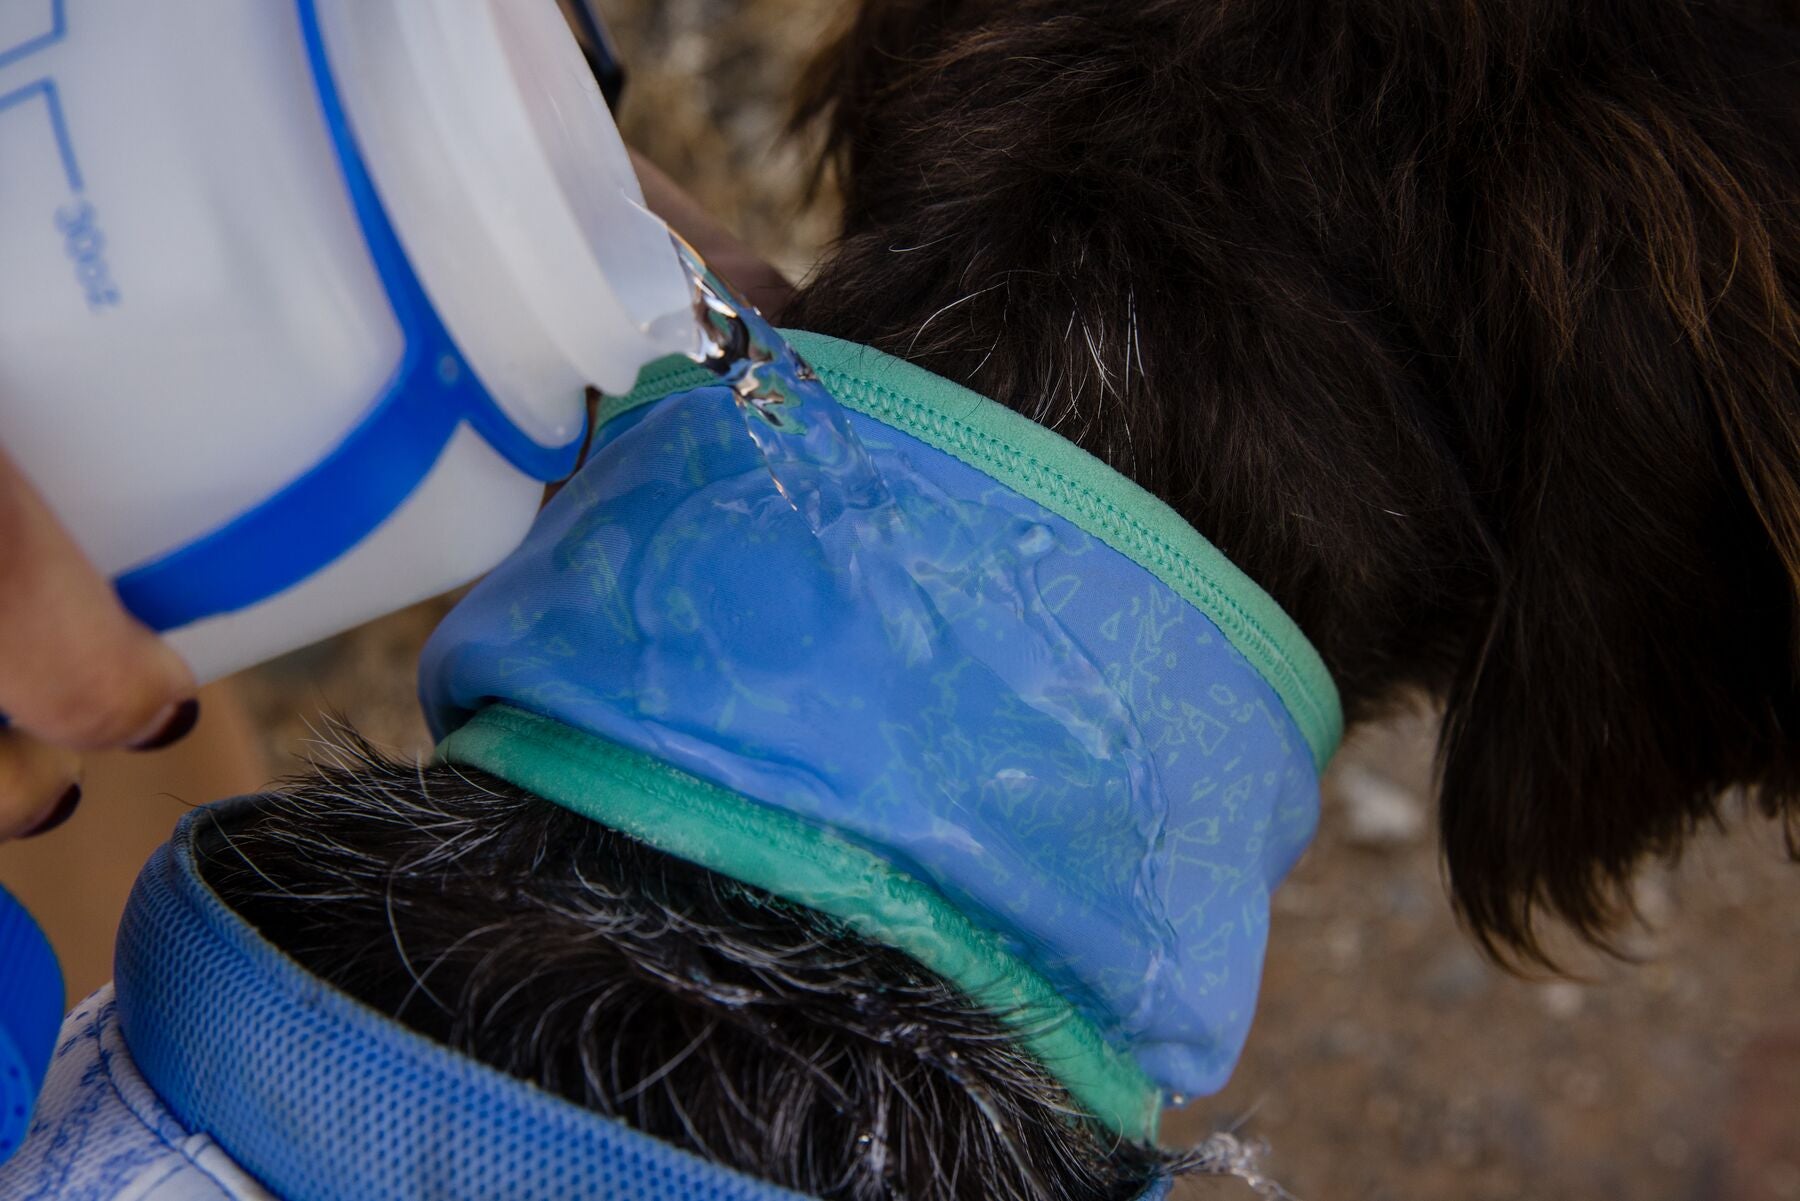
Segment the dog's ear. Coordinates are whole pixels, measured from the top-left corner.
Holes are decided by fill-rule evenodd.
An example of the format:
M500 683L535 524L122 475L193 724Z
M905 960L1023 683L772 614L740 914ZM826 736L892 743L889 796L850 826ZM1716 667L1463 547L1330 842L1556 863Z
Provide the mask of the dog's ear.
M1800 639L1795 624L1800 585L1800 219L1800 135L1792 63L1739 72L1743 37L1720 22L1720 29L1668 29L1636 43L1595 30L1590 74L1541 91L1512 121L1529 134L1479 168L1469 239L1486 257L1481 296L1491 397L1468 423L1473 492L1485 499L1498 585L1452 687L1440 751L1443 844L1455 896L1467 921L1489 947L1542 959L1533 919L1558 915L1596 942L1629 904L1623 885L1644 856L1673 852L1696 826L1712 822L1724 794L1741 788L1787 826L1790 848L1800 852Z

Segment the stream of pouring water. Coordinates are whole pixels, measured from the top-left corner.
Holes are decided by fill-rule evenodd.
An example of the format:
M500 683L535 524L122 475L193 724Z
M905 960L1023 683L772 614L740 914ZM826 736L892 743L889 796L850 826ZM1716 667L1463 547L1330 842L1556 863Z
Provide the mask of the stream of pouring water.
M909 662L972 660L1001 678L1022 701L1060 726L1092 759L1117 766L1139 817L1143 856L1135 887L1138 910L1154 947L1145 975L1153 979L1171 967L1175 935L1168 917L1158 854L1168 813L1154 762L1128 706L1103 671L1065 630L1037 588L1035 564L1055 542L1048 526L1019 518L1003 523L971 517L966 530L982 529L978 554L966 542L949 554L942 533L956 504L912 472L887 481L853 430L844 410L807 364L753 306L738 300L685 245L679 247L698 296L696 310L714 351L706 363L733 392L775 487L807 524L834 568L854 583L855 599L881 613L895 651ZM1027 655L991 655L992 619L997 613L1032 644Z
M712 351L705 363L735 392L750 435L761 451L776 486L816 535L837 524L848 512L896 520L891 493L846 419L845 413L811 369L754 307L733 297L687 247L677 245L697 292L696 313L707 332Z

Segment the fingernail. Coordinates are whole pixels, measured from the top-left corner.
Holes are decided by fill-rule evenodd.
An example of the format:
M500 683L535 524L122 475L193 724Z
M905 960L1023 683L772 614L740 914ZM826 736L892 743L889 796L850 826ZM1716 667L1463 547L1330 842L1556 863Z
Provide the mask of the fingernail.
M140 752L162 749L182 739L193 729L197 721L199 709L198 700L190 698L170 707L166 718L155 728L155 732L140 740L131 744L129 749Z
M68 821L78 807L82 794L81 786L72 784L41 821L18 836L22 838L32 838L46 833L55 829Z

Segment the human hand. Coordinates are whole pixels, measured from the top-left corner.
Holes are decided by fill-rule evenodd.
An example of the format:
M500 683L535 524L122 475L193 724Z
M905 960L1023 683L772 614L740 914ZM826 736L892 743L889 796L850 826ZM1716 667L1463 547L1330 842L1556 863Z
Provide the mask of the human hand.
M95 569L15 465L0 452L0 712L9 724L0 731L0 840L42 833L66 820L80 798L81 752L108 748L155 749L185 736L197 717L196 685L188 666L162 640L124 611L110 584Z

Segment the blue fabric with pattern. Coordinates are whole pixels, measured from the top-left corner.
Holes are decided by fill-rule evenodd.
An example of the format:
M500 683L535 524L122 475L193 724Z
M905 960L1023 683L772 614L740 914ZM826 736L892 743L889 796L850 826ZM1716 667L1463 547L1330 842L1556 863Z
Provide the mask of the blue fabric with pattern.
M589 462L545 509L525 544L455 608L426 648L421 693L439 735L499 700L659 757L713 783L835 829L935 887L1037 970L1170 1093L1205 1094L1223 1085L1249 1031L1266 938L1269 892L1295 861L1317 823L1317 776L1307 744L1271 688L1205 615L1135 561L950 455L860 413L847 417L892 492L900 520L878 530L804 516L781 493L729 390L712 385L666 399L608 423Z

